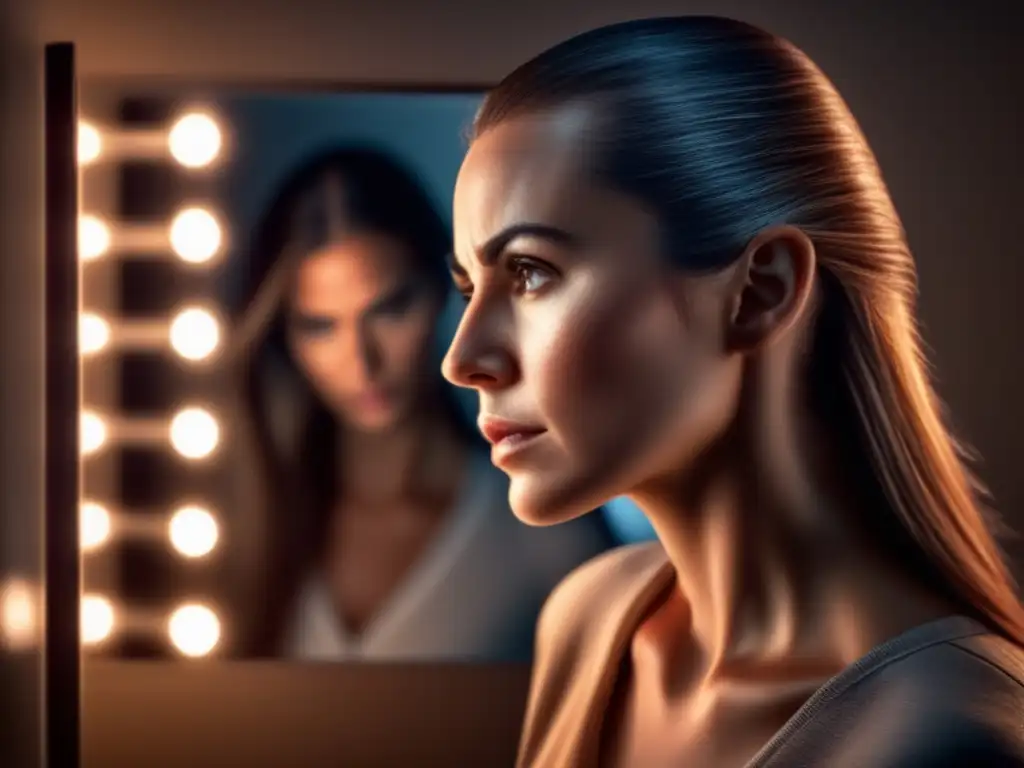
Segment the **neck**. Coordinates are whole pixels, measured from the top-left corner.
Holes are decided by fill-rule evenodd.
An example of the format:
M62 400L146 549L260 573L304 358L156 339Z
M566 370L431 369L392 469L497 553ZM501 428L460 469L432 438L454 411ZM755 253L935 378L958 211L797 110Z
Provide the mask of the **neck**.
M403 496L421 491L430 492L435 485L442 490L447 488L450 471L461 455L460 443L454 429L438 408L426 408L383 431L365 432L348 429L342 431L339 442L343 496L363 502L392 502Z
M951 612L949 607L878 553L856 523L858 516L879 513L857 502L859 494L827 468L843 465L814 431L792 396L784 405L780 400L758 413L752 413L694 468L640 488L630 495L649 517L676 571L678 589L685 601L690 644L699 651L706 680L788 662L805 669L842 668L887 639L907 629Z

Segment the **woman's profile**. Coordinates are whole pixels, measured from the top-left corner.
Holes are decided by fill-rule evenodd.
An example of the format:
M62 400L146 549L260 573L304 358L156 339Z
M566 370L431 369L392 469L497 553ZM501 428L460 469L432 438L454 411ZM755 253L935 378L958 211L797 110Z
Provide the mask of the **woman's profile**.
M660 541L612 550L577 569L556 589L541 615L530 699L519 753L519 768L606 766L1024 766L1024 609L986 519L985 497L945 425L926 371L915 315L916 274L902 227L868 144L842 99L815 65L790 43L743 23L709 16L626 22L582 34L521 65L488 94L479 112L455 192L453 277L468 303L442 369L449 381L479 392L482 431L492 444L492 461L510 477L510 503L518 518L541 527L572 520L615 496L626 494L646 512Z
M391 156L372 147L348 146L316 154L283 182L256 228L247 267L244 310L237 326L240 394L246 445L255 453L245 483L251 487L252 506L242 518L262 528L247 569L247 620L238 643L242 655L313 659L502 660L529 659L537 613L551 589L576 566L610 545L598 521L555 535L522 525L508 510L506 478L488 463L484 443L459 409L452 390L439 374L436 327L450 291L446 257L451 247L449 231L417 179Z

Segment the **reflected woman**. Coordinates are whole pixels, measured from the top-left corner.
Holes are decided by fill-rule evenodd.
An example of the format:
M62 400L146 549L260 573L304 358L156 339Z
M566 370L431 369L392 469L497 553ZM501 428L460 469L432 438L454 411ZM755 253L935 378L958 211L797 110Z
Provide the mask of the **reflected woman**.
M480 393L482 432L492 441L492 460L510 476L510 503L520 519L537 526L562 524L623 493L644 509L660 541L616 549L575 570L550 597L540 620L533 683L519 758L520 768L715 766L1024 766L1024 611L984 515L982 496L945 426L924 365L915 317L915 268L897 215L870 150L845 104L823 74L793 45L744 23L709 17L651 19L605 27L556 46L513 72L485 98L455 191L455 281L469 302L442 369L451 381Z
M254 502L264 513L263 545L249 570L260 577L248 587L250 624L241 641L243 655L311 659L502 660L529 659L536 615L549 592L572 568L608 547L610 540L600 521L565 531L543 531L521 524L508 509L506 478L493 467L438 371L436 328L450 290L446 258L451 248L447 229L416 180L391 157L373 149L353 147L325 153L308 162L283 184L257 229L249 269L248 302L239 326L243 404L256 461Z

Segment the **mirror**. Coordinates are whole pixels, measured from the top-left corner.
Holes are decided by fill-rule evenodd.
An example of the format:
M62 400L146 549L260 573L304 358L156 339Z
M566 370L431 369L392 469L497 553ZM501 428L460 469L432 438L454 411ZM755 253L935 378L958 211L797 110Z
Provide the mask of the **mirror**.
M439 364L463 306L449 288L450 202L479 93L305 93L169 89L138 94L95 90L84 97L78 151L84 181L80 241L84 288L80 328L83 370L81 546L85 557L82 636L89 653L125 659L272 658L296 660L529 661L537 613L551 590L573 568L611 546L652 536L636 509L620 502L571 524L541 529L520 524L507 507L507 485L475 428L476 397L455 391L440 377Z

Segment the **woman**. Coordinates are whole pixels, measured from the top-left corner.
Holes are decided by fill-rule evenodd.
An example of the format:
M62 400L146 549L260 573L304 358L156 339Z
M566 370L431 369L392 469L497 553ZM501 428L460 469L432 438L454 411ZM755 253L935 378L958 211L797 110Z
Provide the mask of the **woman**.
M540 620L532 691L519 755L520 768L591 766L1024 766L1024 610L984 519L980 493L945 428L924 368L914 317L915 271L901 226L868 146L842 100L819 70L792 45L746 24L713 17L649 19L607 27L570 39L515 70L485 98L456 187L454 280L469 302L442 369L449 380L480 393L482 430L492 443L492 461L509 475L512 510L525 522L543 527L573 519L617 494L627 494L647 513L660 542L617 549L577 569L551 596Z
M449 388L439 376L435 330L450 289L445 257L452 246L445 226L416 180L390 157L370 148L351 147L315 156L284 183L256 231L250 270L247 309L240 323L242 401L252 433L243 441L256 449L257 498L266 518L262 549L248 571L262 577L249 591L252 621L242 640L244 654L309 659L529 659L536 616L551 588L576 566L609 546L605 531L597 521L566 532L530 530L508 512L506 479L490 465L475 430L467 427Z

